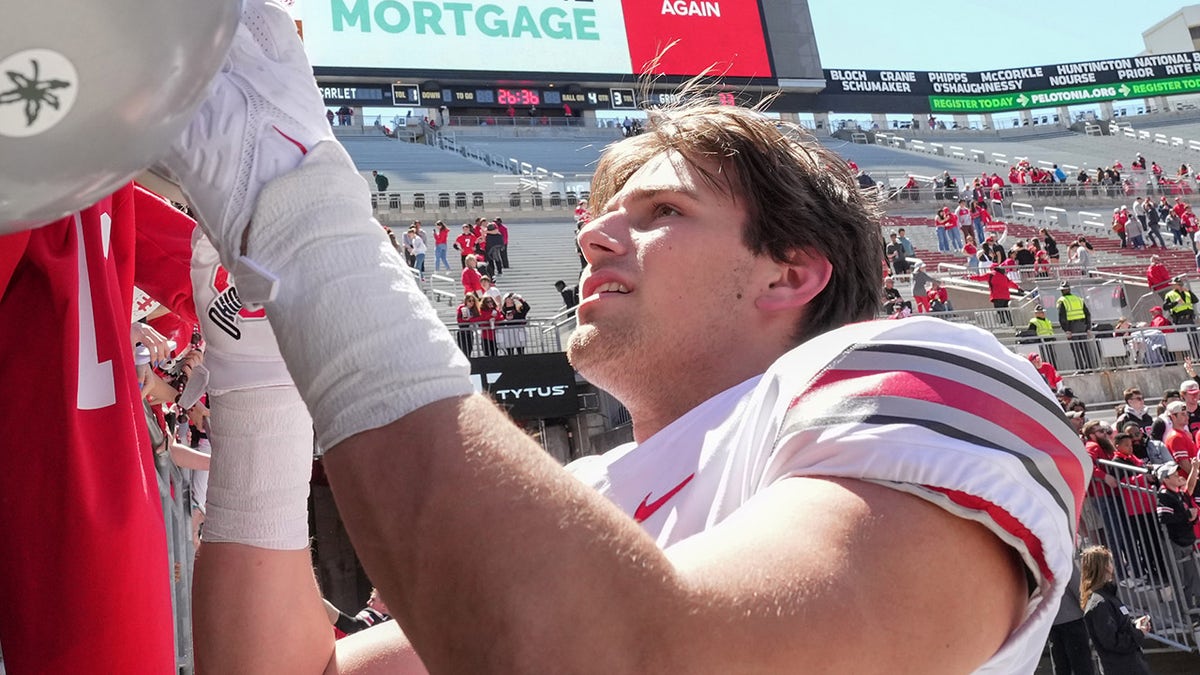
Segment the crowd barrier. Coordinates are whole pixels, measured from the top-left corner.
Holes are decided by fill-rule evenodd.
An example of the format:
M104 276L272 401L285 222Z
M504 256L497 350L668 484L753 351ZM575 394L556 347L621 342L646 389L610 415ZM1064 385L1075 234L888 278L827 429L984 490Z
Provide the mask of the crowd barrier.
M1200 639L1192 623L1200 614L1200 608L1184 594L1184 572L1200 575L1196 557L1196 548L1184 549L1172 544L1157 517L1157 483L1148 470L1120 463L1100 460L1103 469L1117 481L1117 488L1111 488L1093 481L1080 518L1080 540L1083 545L1105 545L1112 551L1118 579L1118 594L1135 616L1149 615L1153 624L1148 638L1175 649L1194 652L1200 644Z
M588 191L582 191L504 190L435 190L374 192L372 196L375 215L382 222L390 222L406 217L449 216L456 213L483 215L516 211L543 211L571 213L581 199L588 199Z
M174 622L176 665L177 675L191 675L194 671L194 658L192 628L192 590L193 567L196 552L192 532L192 515L190 486L181 469L174 464L167 453L155 454L156 473L164 517L170 569L171 596Z
M525 354L547 354L563 352L564 336L557 321L551 320L492 321L469 324L447 324L448 329L463 352L469 357L498 356Z

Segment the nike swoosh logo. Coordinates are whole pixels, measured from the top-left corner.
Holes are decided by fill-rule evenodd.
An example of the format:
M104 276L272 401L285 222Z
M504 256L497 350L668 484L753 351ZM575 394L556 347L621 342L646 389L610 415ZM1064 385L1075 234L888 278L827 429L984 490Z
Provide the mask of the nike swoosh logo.
M308 149L301 143L286 134L276 126L272 124L272 128L285 139L295 145L300 150L303 155L307 155Z
M652 493L648 493L636 509L633 516L635 521L639 523L643 522L649 518L693 479L695 474L693 473L669 491L654 501L648 502Z

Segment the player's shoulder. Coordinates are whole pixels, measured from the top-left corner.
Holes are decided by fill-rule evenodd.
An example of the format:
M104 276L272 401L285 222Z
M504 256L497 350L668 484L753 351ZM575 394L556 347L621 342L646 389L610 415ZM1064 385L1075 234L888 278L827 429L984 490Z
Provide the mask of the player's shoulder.
M785 353L767 372L768 376L793 378L800 373L813 373L837 366L852 358L870 362L878 369L901 369L916 361L934 359L967 366L985 368L1017 378L1034 385L1040 383L1040 377L1026 359L1008 350L989 332L971 325L954 323L933 317L915 316L897 320L877 320L846 325L819 335Z

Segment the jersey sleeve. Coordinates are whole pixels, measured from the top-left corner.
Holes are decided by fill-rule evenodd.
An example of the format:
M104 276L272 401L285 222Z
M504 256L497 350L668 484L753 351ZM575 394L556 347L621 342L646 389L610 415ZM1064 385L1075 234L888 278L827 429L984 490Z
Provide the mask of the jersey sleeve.
M1009 638L1011 643L1023 631L1048 630L1072 570L1075 528L1092 462L1029 360L1007 351L988 332L935 319L912 318L897 322L870 322L823 335L782 358L765 375L766 387L774 391L774 439L760 479L764 485L793 476L828 476L867 480L918 496L960 517L979 522L1020 554L1037 586L1027 608L1026 622Z

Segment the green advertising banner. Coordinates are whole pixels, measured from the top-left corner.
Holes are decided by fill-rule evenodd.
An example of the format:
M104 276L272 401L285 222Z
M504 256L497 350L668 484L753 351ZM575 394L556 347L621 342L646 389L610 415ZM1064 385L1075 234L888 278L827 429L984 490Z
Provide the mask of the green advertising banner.
M1200 76L1188 76L1100 86L1061 88L1001 95L979 96L930 96L929 101L932 112L978 114L1071 105L1131 98L1189 93L1200 91Z

